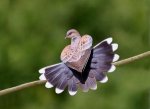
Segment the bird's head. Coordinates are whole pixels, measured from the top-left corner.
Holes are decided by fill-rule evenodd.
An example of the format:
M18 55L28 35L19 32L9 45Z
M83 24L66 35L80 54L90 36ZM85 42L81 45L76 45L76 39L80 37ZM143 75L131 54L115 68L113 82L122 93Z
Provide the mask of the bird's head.
M65 38L71 38L80 37L80 35L78 31L74 29L70 29L69 32L68 30Z

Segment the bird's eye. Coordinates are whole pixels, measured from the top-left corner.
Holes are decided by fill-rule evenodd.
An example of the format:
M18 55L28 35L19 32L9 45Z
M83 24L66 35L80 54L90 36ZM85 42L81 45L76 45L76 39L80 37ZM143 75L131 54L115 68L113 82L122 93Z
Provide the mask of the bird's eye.
M69 36L74 32L70 32L69 34L68 32L68 36Z

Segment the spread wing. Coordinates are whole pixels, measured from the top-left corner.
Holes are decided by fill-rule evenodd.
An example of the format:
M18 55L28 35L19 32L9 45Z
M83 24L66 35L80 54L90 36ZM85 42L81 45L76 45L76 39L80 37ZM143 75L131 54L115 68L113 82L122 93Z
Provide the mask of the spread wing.
M79 44L77 48L78 49L71 49L71 45L66 46L63 50L61 54L61 61L65 63L68 62L75 62L79 60L80 58L81 60L81 55L82 57L85 53L85 51L91 48L92 44L93 41L91 36L87 35L84 35L80 40Z
M96 80L93 78L89 77L86 82L87 84L82 83L82 78L77 71L74 70L69 68L63 63L58 63L60 64L57 64L45 67L39 70L39 73L41 73L41 76L38 78L41 80L45 80L47 81L45 85L46 88L50 88L55 87L55 92L58 94L62 93L68 86L68 91L71 96L75 95L77 92L79 86L79 84L82 89L82 87L84 88L83 91L85 91L85 89L89 88L95 90L97 86L96 84Z
M90 48L91 49L93 41L91 36L87 35L83 35L85 36L81 36L83 37L81 38L76 51L74 53L72 57L73 58L68 61L71 62L76 62L80 60L82 56L86 56L85 52L86 53L87 50L88 52Z
M68 91L71 96L72 94L72 96L76 94L77 92L79 82L79 78L78 80L74 75L72 70L67 67L64 63L60 63L58 64L57 64L45 67L39 70L39 71L41 74L40 78L38 79L43 80L47 80L46 84L45 85L46 88L49 88L56 87L55 90L57 94L63 93L62 92L66 89L64 88L68 87Z
M69 46L66 46L63 50L61 54L61 60L63 63L70 62L74 62L78 61L81 57L81 55L80 51L73 49L71 49L71 45L67 45Z
M113 43L112 42L112 38L107 38L109 39L106 39L101 42L94 47L93 47L91 55L84 71L82 74L85 78L85 84L80 83L80 85L83 91L87 92L90 88L91 87L91 83L95 83L91 81L95 79L97 80L95 81L98 81L102 83L106 83L108 81L107 72L110 73L108 72L113 72L116 68L112 63L118 60L119 59L119 55L115 54L116 49L117 51L118 45L119 44ZM96 89L96 86L93 88Z
M105 40L96 45L93 49L87 64L83 72L82 71L82 75L77 71L68 67L66 64L62 63L56 64L51 66L45 67L39 70L40 74L41 72L40 80L47 80L46 85L44 85L48 88L56 87L57 88L55 90L57 94L62 93L65 89L67 86L70 95L75 95L77 92L79 86L84 92L86 92L90 89L95 90L97 89L97 85L96 81L101 81L99 82L104 83L108 81L107 73L105 72L112 72L115 70L115 66L111 64L119 59L119 57L118 55L114 53L118 47L118 45L116 44L112 44L112 38L109 38ZM67 46L63 51L63 53L69 54L70 56L69 58L67 57L63 54L61 56L62 59L66 61L70 59L73 56L71 51L68 52L67 50L70 49L70 46ZM91 40L85 41L86 42L82 44L82 51L87 50L90 46L91 48ZM81 42L84 42L83 38ZM86 45L87 43L87 46L83 46L84 45Z
M74 53L74 51L75 50L71 49L71 45L67 45L69 46L66 46L63 50L61 54L61 61L65 63L69 61L72 57Z

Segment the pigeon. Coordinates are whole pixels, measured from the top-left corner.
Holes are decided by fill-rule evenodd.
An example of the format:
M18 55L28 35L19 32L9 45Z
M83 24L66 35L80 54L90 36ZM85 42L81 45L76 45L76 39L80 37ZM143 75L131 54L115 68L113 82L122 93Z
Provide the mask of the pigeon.
M70 29L67 33L65 38L67 39L67 38L71 39L71 44L66 46L63 50L60 56L60 58L61 62L57 64L51 65L43 68L39 70L40 75L39 79L41 80L45 80L47 81L45 85L46 88L50 88L55 87L55 92L58 94L62 93L67 88L70 95L73 96L76 94L79 88L84 92L88 92L91 88L91 90L96 90L97 88L97 81L101 83L106 83L108 80L107 73L111 73L111 72L115 71L116 67L112 63L117 61L118 59L119 61L119 55L114 53L118 48L118 44L116 43L112 43L113 40L112 37L106 39L97 44L96 46L92 47L93 41L92 37L91 36L86 34L86 35L81 36L79 32L78 31L74 29Z

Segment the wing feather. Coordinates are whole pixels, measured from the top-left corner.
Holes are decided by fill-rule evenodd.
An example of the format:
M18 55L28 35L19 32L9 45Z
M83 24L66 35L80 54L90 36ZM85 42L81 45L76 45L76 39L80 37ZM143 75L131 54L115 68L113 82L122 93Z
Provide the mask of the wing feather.
M91 36L89 35L86 35L82 36L82 37L79 44L79 49L82 53L83 52L91 47L92 47L93 40Z
M71 49L71 45L67 45L69 46L66 46L63 50L61 54L61 61L65 63L69 61L72 57L74 55L74 51L75 50Z
M113 63L111 62L117 61L119 58L119 56L113 52L118 48L118 45L116 44L112 44L112 38L110 38L106 39L98 44L91 50L92 43L92 37L88 35L84 35L80 40L78 49L74 50L72 50L70 45L66 46L63 51L62 50L61 57L62 63L57 64L45 67L39 70L39 71L41 74L40 79L43 80L47 80L47 82L45 86L48 88L56 87L56 93L62 93L68 85L68 90L70 95L72 95L72 96L76 94L79 86L85 92L86 92L90 89L95 90L97 89L97 85L96 81L101 81L99 82L104 83L108 81L107 73L105 72L111 72L115 70L115 66L111 64ZM82 61L82 57L85 57L86 55L87 54L91 55L86 59L88 59L87 63L81 75L79 71L70 67L69 66L66 62L71 62L69 61L80 59L79 61ZM87 50L89 50L91 51L87 53L86 53ZM80 66L82 65L80 64L79 64Z

